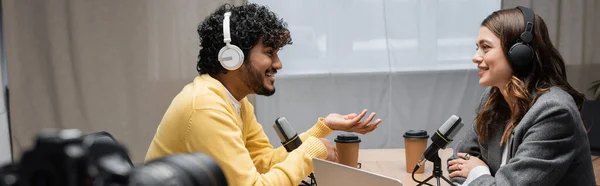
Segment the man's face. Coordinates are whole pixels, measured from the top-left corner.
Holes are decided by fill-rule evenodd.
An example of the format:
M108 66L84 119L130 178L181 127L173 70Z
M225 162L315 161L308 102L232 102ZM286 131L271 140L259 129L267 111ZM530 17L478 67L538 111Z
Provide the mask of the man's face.
M277 71L282 68L282 64L278 56L279 49L275 49L271 47L264 46L261 40L249 51L249 61L242 66L244 73L244 82L252 92L259 95L270 96L275 93L274 81L275 83L275 75Z

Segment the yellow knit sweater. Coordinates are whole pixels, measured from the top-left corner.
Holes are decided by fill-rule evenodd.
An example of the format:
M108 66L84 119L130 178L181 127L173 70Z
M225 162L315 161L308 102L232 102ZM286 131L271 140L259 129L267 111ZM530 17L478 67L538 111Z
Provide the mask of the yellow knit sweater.
M271 145L261 126L256 120L253 107L246 98L242 99L240 113L239 115L229 99L225 88L220 82L206 74L195 78L193 82L184 87L180 93L175 97L165 114L159 126L148 150L145 160L147 161L171 154L180 153L201 152L213 157L223 170L229 185L236 186L256 185L291 186L297 185L313 171L312 158L326 159L328 151L318 138L327 137L332 131L322 122L323 118L319 118L316 124L306 132L300 134L303 144L297 149L289 153L283 147L275 148Z

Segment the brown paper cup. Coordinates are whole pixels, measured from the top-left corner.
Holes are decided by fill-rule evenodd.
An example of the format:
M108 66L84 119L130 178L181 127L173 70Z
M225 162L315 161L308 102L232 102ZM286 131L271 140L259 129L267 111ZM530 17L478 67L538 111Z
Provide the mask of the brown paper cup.
M361 141L359 137L357 135L351 134L339 134L334 141L336 142L336 146L338 157L338 163L346 165L352 167L357 168L358 160L359 145Z
M404 135L405 150L406 164L406 171L411 174L413 170L425 151L427 146L427 142L429 137L426 131L422 130L408 130ZM418 169L415 173L424 173L424 166Z

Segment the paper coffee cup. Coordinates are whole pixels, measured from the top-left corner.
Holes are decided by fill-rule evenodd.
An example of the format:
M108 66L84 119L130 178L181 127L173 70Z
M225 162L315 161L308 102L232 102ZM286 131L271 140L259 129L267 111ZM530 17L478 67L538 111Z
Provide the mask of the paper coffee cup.
M426 149L429 136L425 130L409 130L403 135L404 139L405 147L405 153L406 171L411 174L416 165L422 156ZM414 173L424 173L424 166L422 166Z
M359 145L361 141L361 140L357 135L353 134L339 134L335 139L336 146L338 157L338 163L353 167L357 168L359 149Z

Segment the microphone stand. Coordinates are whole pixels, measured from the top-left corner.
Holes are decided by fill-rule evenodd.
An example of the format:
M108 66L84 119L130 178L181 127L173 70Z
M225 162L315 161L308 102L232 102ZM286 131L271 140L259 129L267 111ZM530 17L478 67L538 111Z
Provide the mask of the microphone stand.
M317 184L315 176L314 178L314 174L312 171L308 177L310 179L310 183L304 180L303 180L299 186L316 186Z
M440 186L440 178L441 178L451 185L454 185L449 179L443 176L443 172L441 168L441 160L439 156L438 152L435 152L435 155L434 155L432 160L431 160L434 164L432 175L426 179L422 182L417 185L418 186L428 183L426 182L432 179L435 178L437 179L437 185Z

